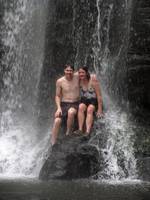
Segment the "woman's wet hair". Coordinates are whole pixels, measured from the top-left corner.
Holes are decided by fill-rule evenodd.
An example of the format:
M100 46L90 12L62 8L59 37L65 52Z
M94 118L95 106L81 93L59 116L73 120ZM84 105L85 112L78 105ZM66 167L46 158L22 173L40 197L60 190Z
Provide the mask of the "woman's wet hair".
M74 71L74 66L73 66L69 64L65 64L64 66L64 70L65 69L69 67Z
M88 70L88 67L86 66L80 66L78 69L78 70L81 69L85 71L87 76L88 81L90 78L90 74Z

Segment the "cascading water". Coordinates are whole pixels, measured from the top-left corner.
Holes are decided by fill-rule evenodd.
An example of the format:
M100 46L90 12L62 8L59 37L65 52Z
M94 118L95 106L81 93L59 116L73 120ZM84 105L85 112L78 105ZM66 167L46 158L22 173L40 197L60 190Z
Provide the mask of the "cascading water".
M43 148L46 143L46 139L39 143L37 136L36 126L38 114L37 99L39 82L44 58L45 36L46 22L47 16L48 0L41 1L33 0L20 0L16 1L8 1L2 2L4 10L1 27L1 41L3 52L1 60L1 67L0 71L2 78L0 106L0 156L0 174L5 176L24 175L36 175L36 168L40 169L40 156Z
M96 134L104 134L103 137L107 137L105 147L99 147L100 151L102 151L104 162L106 165L105 169L99 173L99 177L117 180L123 178L136 178L136 160L134 156L134 138L135 138L133 129L134 125L129 119L129 114L122 110L119 104L120 102L124 101L122 97L127 92L123 88L125 85L124 81L126 74L126 65L125 61L126 57L126 50L128 41L131 13L130 13L132 1L120 1L118 5L113 1L109 1L97 0L93 2L87 0L80 2L79 1L80 7L74 3L74 15L73 26L74 30L76 55L75 58L75 66L81 64L90 66L91 71L95 71L100 80L105 111L105 118L102 120L106 127L105 133L102 133L100 129ZM82 16L78 14L82 12ZM125 92L122 94L122 89ZM127 109L127 102L126 107Z
M116 72L117 62L122 59L122 52L125 52L128 39L128 28L130 24L130 15L129 10L131 2L126 2L122 3L122 7L124 8L125 18L124 28L125 32L121 42L119 45L118 51L113 57L109 47L111 38L110 37L110 29L113 9L114 5L111 1L105 10L105 15L101 16L101 3L104 1L97 0L97 8L98 12L97 21L97 29L94 35L96 39L98 45L93 48L94 60L94 68L98 75L100 72L100 78L102 87L102 91L104 102L106 108L105 118L104 122L106 127L106 132L107 138L105 147L101 149L106 166L104 170L99 173L100 178L106 178L116 180L123 178L136 178L136 160L134 156L134 144L135 134L133 130L134 125L129 119L129 114L122 110L116 102L116 97L106 94L111 88L113 92L111 84L114 85L112 81L117 81L110 77L110 73L113 77ZM122 73L126 73L125 72L122 66ZM102 45L101 38L104 38ZM117 86L115 91L117 93Z

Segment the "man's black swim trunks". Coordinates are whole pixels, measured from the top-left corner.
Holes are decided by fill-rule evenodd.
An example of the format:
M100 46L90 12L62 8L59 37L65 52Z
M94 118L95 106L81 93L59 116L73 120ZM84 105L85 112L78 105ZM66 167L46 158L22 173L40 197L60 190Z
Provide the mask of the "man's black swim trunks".
M66 118L68 114L68 110L71 108L73 108L77 110L78 110L79 102L61 102L62 116L62 118Z
M62 123L62 127L66 129L67 122L68 112L69 109L72 108L76 109L78 111L79 102L61 102L62 116L61 115ZM76 129L77 127L77 114L75 117L74 126L73 124L73 129Z

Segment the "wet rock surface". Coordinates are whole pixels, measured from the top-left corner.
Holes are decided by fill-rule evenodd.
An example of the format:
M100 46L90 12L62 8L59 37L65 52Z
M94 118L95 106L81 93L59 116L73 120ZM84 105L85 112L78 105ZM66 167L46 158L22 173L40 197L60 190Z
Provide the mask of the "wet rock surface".
M134 1L130 28L130 38L128 52L128 83L129 99L132 103L133 107L139 106L139 108L144 107L147 109L150 109L150 78L149 80L150 74L150 41L149 37L150 27L150 1L144 0L140 0L138 1Z
M137 161L138 175L140 179L140 180L149 181L150 181L150 157L142 157L144 158L140 157L142 158L138 158Z
M49 153L48 157L43 166L40 172L39 178L43 180L58 179L56 178L63 179L84 178L88 177L97 173L100 169L100 154L96 146L89 143L88 144L89 138L86 136L77 136L71 135L73 136L67 136L62 139L56 144L52 147L52 149Z

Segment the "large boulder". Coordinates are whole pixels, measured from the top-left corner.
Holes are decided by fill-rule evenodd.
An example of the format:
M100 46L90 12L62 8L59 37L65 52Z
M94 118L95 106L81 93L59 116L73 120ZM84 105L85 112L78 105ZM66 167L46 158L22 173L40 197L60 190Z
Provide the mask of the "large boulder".
M95 145L91 144L90 145L89 138L88 138L84 136L79 136L71 135L73 136L68 136L64 137L55 144L50 151L49 150L48 156L40 172L39 178L42 180L59 179L67 179L84 178L88 177L97 173L100 169L101 158L100 153Z

